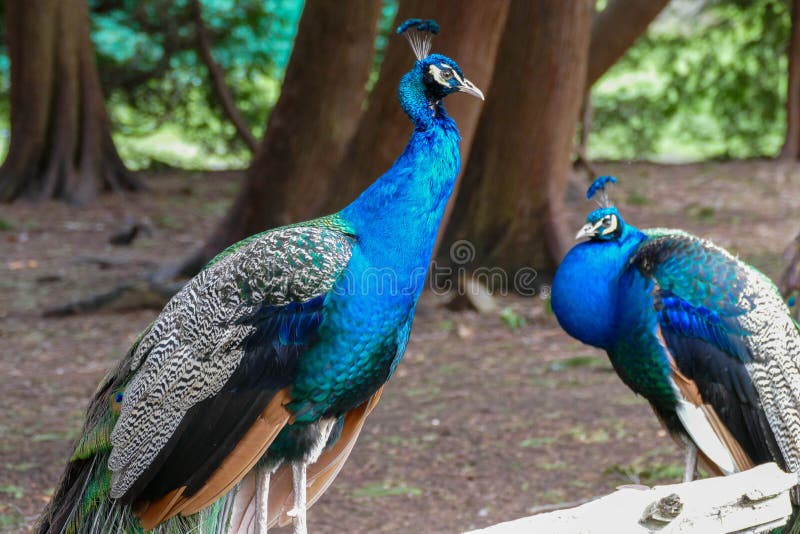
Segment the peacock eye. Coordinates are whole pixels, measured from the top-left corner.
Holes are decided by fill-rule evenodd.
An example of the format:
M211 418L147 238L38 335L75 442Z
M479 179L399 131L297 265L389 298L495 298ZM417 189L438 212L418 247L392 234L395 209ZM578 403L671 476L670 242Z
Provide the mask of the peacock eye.
M613 215L607 215L601 220L602 230L601 235L611 235L615 233L618 229L618 223L617 218Z
M449 70L443 70L441 75L444 80L448 81L453 78L453 74L452 70L447 69Z

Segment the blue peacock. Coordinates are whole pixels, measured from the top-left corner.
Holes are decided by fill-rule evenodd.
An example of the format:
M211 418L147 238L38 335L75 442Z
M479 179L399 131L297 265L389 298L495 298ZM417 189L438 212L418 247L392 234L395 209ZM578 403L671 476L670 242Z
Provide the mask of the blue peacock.
M608 200L606 186L617 181L612 177L599 177L588 190L587 198L598 197L599 208L589 214L576 239L587 238L570 251L557 270L552 289L552 308L563 330L579 340L605 350L619 376L633 391L645 397L669 432L686 446L685 481L693 479L698 458L715 474L731 474L758 464L774 461L788 471L800 470L800 333L777 289L765 275L710 242L678 230L656 229L640 230L626 222Z
M321 496L342 468L368 416L403 355L442 216L460 168L459 132L441 102L449 94L460 91L483 99L482 92L466 79L454 60L430 52L431 36L439 31L435 22L412 19L397 28L411 43L418 60L400 82L398 100L415 127L408 145L390 169L340 213L254 235L224 250L177 294L136 341L118 367L101 382L90 404L84 429L60 483L40 522L39 532L58 533L138 532L266 532L268 526L293 522L296 533L306 531L306 508Z

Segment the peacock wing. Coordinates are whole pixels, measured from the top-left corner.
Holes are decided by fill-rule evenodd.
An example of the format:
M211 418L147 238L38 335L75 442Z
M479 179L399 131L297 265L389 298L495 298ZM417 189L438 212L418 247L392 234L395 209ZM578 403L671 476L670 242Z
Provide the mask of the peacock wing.
M764 275L708 241L677 231L653 229L630 260L630 265L653 281L653 304L658 319L657 332L669 355L673 380L681 397L677 414L696 442L709 442L706 453L711 458L720 458L719 451L715 452L709 430L725 448L737 469L773 460L793 470L800 468L800 335L777 289Z
M288 391L298 358L313 340L324 317L326 297L342 274L350 258L354 239L343 231L319 225L286 227L259 234L225 251L175 295L138 344L131 358L132 377L125 387L120 416L111 434L112 450L107 464L112 472L111 497L136 503L146 529L176 514L190 515L215 501L239 481L258 460L291 416L284 405L290 401Z

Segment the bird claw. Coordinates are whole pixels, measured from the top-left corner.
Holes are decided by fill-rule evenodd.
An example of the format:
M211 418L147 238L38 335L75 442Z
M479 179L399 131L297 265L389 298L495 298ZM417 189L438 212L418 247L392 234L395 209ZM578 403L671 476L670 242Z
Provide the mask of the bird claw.
M298 516L300 512L299 508L294 507L285 513L287 516L293 518Z

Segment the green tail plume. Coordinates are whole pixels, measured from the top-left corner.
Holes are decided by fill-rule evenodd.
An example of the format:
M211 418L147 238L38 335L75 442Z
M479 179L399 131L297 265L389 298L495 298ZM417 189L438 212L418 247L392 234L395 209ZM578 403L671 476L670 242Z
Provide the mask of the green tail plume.
M115 371L106 376L96 391L88 408L86 422L54 496L40 517L36 532L40 534L108 534L115 533L136 534L145 532L140 526L132 505L120 503L110 497L111 477L107 464L111 449L110 436L119 415L125 388L131 377L130 361L142 334ZM153 532L157 534L218 533L226 532L233 500L228 494L210 507L190 517L178 516L158 526Z

